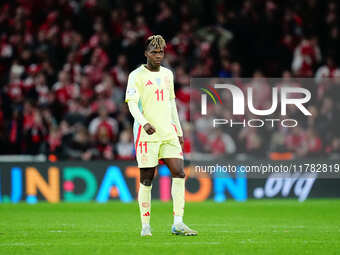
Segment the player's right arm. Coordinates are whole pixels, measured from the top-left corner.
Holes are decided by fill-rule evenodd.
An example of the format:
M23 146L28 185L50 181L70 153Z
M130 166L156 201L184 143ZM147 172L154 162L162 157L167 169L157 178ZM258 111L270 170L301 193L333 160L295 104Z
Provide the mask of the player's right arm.
M147 134L151 135L152 134L156 131L154 127L149 123L148 122L140 111L138 107L137 103L136 103L132 101L128 101L128 104L129 110L131 114L138 123L143 127Z
M126 91L125 101L126 103L127 101L129 110L134 119L143 127L147 134L151 135L152 134L156 131L154 127L146 120L144 116L141 112L138 107L138 103L140 98L137 79L135 71L129 74L128 83Z

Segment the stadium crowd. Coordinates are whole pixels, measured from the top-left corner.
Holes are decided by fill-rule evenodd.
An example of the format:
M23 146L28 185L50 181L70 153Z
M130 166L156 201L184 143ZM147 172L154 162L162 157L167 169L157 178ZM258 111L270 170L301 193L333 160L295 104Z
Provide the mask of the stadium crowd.
M0 154L36 154L54 155L59 159L105 159L134 159L134 150L131 126L133 120L124 101L125 91L129 72L145 61L144 52L144 40L152 34L161 34L167 41L166 57L163 64L174 71L177 102L185 138L184 151L188 155L196 148L201 148L201 152L217 155L231 155L244 152L247 156L265 157L274 152L288 152L297 157L322 156L340 153L340 88L339 49L340 7L338 1L294 0L281 1L275 0L206 1L188 0L184 1L56 0L2 0L0 7L0 107ZM219 77L237 80L244 77L251 77L248 84L238 83L242 89L253 86L258 109L265 108L271 98L271 85L266 81L266 77L284 77L281 83L305 87L312 91L313 96L307 108L314 114L306 119L296 115L303 123L297 127L288 129L280 128L263 129L249 128L223 129L212 132L195 129L200 118L190 117L190 77ZM225 109L220 115L231 119L231 113ZM307 78L303 84L294 78ZM292 110L288 116L298 114Z

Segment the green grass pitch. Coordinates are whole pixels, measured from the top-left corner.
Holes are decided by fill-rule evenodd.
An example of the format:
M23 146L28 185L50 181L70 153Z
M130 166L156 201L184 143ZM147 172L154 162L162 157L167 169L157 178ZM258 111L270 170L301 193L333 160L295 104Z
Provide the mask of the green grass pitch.
M172 222L172 202L164 203L153 200L151 224L153 231L153 237L140 237L140 221L137 203L126 204L118 202L112 202L104 204L92 203L77 204L67 203L54 204L42 203L31 205L23 203L17 204L0 204L0 255L21 254L78 254L82 255L95 254L196 254L340 254L340 200L319 200L315 199L300 203L295 200L252 200L242 203L231 201L224 203L205 202L201 203L187 203L185 213L185 223L199 231L199 235L195 237L173 236L169 233Z

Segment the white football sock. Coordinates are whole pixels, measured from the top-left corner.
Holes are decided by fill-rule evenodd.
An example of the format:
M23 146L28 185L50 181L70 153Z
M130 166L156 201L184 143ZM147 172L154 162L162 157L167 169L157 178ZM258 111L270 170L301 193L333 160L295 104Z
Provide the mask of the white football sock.
M173 200L173 206L174 220L174 224L181 223L183 218L184 211L185 197L185 179L183 178L172 178L172 185L171 192Z
M140 183L140 185L138 195L138 200L140 211L141 217L141 221L143 226L146 224L150 224L151 204L151 193L152 185L148 186L146 186Z

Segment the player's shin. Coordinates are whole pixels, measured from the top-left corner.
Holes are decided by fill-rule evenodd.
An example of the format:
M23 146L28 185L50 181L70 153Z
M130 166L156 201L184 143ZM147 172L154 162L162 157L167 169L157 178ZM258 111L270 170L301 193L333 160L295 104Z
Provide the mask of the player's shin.
M141 221L143 226L145 225L149 225L150 223L151 203L151 193L152 185L148 186L144 185L141 183L140 184L138 195L138 199L141 216Z
M185 199L185 178L172 178L172 185L171 192L173 200L174 221L174 224L181 223L183 220L184 209Z

